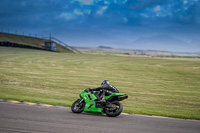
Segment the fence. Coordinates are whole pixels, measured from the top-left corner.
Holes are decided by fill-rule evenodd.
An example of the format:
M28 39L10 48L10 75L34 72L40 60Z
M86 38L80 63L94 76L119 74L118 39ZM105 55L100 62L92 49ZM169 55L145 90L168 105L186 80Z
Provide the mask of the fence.
M43 35L35 33L27 32L27 33L24 31L20 31L16 29L15 30L11 30L8 28L4 29L6 28L1 28L1 31L0 32L5 33L17 35L31 37L42 39L44 39L51 38L52 34L50 33L49 33L45 35Z
M35 36L32 36L32 34L30 31L28 35L27 34L26 36L24 31L20 32L23 34L18 34L21 33L16 30L12 30L15 31L14 33L10 32L9 28L8 27L7 32L4 31L4 27L3 29L2 27L1 32L4 33L10 34L23 36L27 37L31 37L40 39L44 39L54 43L57 44L61 45L71 50L72 51L76 52L77 53L81 53L81 52L65 43L66 42L63 42L58 39L54 37L53 38L51 33L49 33L49 37L45 37L42 35L38 36L38 34L35 34Z

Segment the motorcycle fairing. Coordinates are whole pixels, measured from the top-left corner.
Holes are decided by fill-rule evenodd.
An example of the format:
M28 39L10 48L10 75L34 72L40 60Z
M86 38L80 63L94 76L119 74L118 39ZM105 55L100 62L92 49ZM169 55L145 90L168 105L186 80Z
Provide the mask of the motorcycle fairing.
M86 91L82 91L80 94L80 97L84 99L85 103L84 113L85 112L91 112L95 113L93 112L97 113L104 114L103 108L98 108L94 107L96 106L96 104L94 100L98 99L97 98L94 94L85 92Z
M115 100L121 101L129 97L127 96L129 95L127 95L123 93L112 93L111 95L107 96L105 96L105 100L109 100L108 101L112 99Z

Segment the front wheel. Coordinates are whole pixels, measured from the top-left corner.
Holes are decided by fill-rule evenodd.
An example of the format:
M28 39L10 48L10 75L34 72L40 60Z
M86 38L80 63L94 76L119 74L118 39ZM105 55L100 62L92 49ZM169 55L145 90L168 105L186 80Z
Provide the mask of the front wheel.
M111 108L109 108L105 110L106 115L110 117L115 117L121 114L121 113L123 109L123 108L122 104L118 101L114 101L110 103L114 106Z
M85 107L85 103L83 99L79 99L77 100L72 104L71 109L73 113L79 113L83 112L83 111Z

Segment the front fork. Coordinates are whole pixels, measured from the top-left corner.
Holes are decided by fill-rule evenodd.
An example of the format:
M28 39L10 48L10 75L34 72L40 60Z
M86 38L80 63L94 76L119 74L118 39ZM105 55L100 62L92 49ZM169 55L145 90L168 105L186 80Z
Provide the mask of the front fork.
M85 102L84 103L84 99L81 98L78 103L80 105L78 106L83 106Z
M82 102L85 100L81 99L76 103L76 107L80 108L81 106L82 108L83 104Z
M79 99L79 104L83 102L83 99L81 99L80 101Z

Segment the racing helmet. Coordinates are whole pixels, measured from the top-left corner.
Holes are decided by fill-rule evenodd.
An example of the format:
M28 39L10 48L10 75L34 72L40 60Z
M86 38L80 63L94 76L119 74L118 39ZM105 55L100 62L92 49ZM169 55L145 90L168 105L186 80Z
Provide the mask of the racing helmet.
M101 83L101 87L105 88L109 86L109 81L107 80L103 80Z

